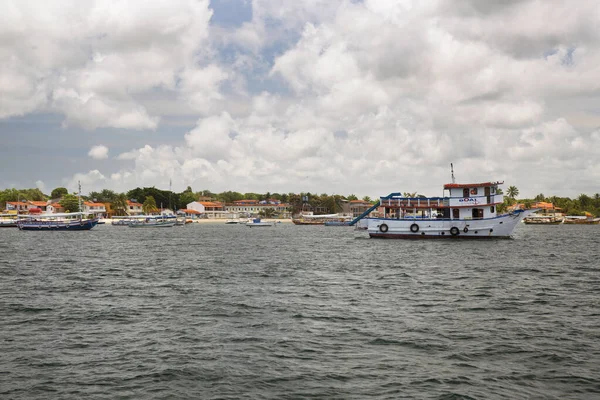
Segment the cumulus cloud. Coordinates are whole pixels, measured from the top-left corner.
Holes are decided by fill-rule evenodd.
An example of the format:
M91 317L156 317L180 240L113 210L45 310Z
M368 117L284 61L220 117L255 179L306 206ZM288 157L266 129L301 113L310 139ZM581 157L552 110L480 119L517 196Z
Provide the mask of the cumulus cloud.
M94 188L102 187L106 187L107 179L99 170L91 170L86 173L78 173L74 174L71 178L64 179L63 183L67 189L71 192L78 192L79 185L83 186L82 187L82 192L84 193L95 190Z
M191 74L192 84L185 83L183 92L201 96L203 89L207 91L202 107L206 108L211 98L217 98L216 89L223 76L217 65L209 65L200 77L190 71L195 71L208 36L209 21L212 14L208 0L161 0L149 2L142 7L134 3L55 0L42 3L18 0L6 3L1 18L0 55L4 61L0 67L0 118L21 115L36 111L52 111L65 115L65 123L93 130L100 127L110 127L124 129L156 129L159 119L158 115L149 115L143 103L144 96L157 88L178 92L177 82L181 80L188 82Z
M88 153L89 156L94 159L99 160L108 158L108 154L109 150L106 146L102 145L96 145L98 146L93 146Z

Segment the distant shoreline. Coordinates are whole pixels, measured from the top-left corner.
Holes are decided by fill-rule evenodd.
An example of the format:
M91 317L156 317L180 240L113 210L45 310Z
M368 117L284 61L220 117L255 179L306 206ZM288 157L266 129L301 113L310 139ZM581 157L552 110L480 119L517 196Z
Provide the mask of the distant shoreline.
M218 218L213 219L209 218L204 218L200 219L194 219L193 224L199 223L200 224L224 224L230 219ZM264 218L260 219L265 222L269 222L292 223L292 219L284 219ZM107 224L111 224L112 219L99 219ZM244 219L241 220L244 221L239 224L243 224L247 221Z

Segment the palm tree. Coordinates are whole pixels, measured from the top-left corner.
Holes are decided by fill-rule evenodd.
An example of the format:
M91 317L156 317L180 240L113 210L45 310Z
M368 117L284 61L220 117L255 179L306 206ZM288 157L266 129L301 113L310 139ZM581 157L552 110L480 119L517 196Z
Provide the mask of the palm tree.
M509 186L507 189L507 196L513 199L515 199L516 196L518 196L519 192L518 188L515 186Z
M112 204L112 208L115 214L115 215L122 216L127 215L127 207L128 209L127 196L124 194L120 194L115 197L115 199Z
M266 209L259 211L259 216L266 218L273 218L274 214L275 216L275 212L274 208L266 208Z
M150 214L156 212L158 209L156 203L156 202L153 196L147 196L143 204L142 208L144 213L146 214Z

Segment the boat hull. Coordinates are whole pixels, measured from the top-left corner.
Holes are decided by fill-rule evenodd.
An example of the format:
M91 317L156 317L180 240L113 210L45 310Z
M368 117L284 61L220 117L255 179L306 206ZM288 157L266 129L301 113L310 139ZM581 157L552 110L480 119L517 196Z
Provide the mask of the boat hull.
M426 219L369 219L367 229L369 236L373 238L400 239L476 239L509 238L517 225L527 213L521 211L487 219L467 219L450 220Z
M167 222L163 223L140 223L130 224L129 227L134 228L166 228L175 226L175 222Z
M4 228L17 227L17 222L0 222L0 228Z
M304 221L292 219L293 224L298 225L324 225L324 222L322 221Z
M26 231L73 231L90 230L98 224L98 219L79 221L67 222L41 221L24 221L18 222L18 229Z
M531 225L559 225L563 223L563 221L562 220L559 220L555 221L544 222L540 221L523 221L524 224Z

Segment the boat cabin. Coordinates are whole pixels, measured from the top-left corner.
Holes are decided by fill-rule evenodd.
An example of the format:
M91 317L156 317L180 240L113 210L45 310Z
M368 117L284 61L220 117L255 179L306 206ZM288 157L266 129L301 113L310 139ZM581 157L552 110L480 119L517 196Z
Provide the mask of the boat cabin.
M401 219L435 219L458 220L469 220L495 218L497 214L497 206L503 202L503 195L498 193L498 186L503 182L488 182L484 183L462 184L453 183L444 185L444 195L440 197L426 197L422 196L414 198L403 197L401 193L393 193L380 199L380 203L384 210L384 218Z

